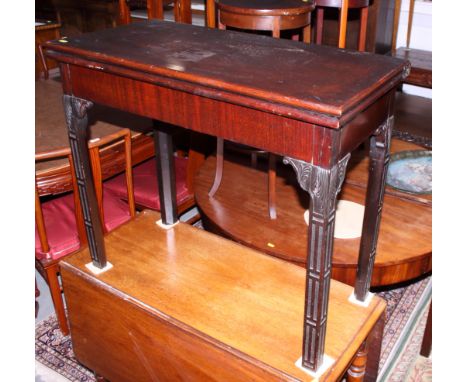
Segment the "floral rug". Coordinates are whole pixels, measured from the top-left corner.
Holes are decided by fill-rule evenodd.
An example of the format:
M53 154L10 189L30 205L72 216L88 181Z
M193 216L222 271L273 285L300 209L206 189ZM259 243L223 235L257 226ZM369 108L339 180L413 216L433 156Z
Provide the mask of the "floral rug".
M431 381L432 360L418 357L426 320L427 312L432 290L431 278L429 277L408 286L376 293L387 301L387 311L379 370L379 382L424 382ZM76 361L73 353L70 336L62 336L56 319L53 315L36 325L36 331L35 348L36 360L72 381L86 382L95 380L93 373Z

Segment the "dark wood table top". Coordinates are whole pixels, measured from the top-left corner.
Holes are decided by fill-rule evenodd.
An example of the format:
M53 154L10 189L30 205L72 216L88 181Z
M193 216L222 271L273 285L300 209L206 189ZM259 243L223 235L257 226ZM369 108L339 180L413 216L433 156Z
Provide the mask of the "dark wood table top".
M48 55L66 63L66 53L73 54L68 61L76 63L81 59L107 72L106 66L110 65L136 72L156 75L166 79L165 85L213 98L219 98L219 90L259 100L269 101L255 107L264 111L289 115L301 120L319 123L324 126L338 128L344 119L348 120L396 85L404 77L406 62L392 57L336 49L332 47L312 45L237 32L208 29L156 20L137 23L114 29L104 30L67 39L47 43ZM283 106L280 112L278 106Z

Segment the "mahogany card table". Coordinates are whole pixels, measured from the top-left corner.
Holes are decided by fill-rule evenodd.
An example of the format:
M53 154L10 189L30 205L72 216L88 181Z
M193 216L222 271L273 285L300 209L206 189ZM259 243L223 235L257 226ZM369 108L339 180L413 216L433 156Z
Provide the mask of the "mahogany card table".
M395 89L409 73L409 62L395 58L240 33L153 20L51 42L45 45L47 56L59 62L63 79L64 103L70 143L80 188L80 195L86 223L90 254L96 267L103 268L107 265L106 254L89 164L86 142L87 112L94 102L154 119L162 224L169 226L177 223L174 187L171 129L174 125L254 147L282 156L295 170L300 184L310 195L303 337L302 366L316 371L323 361L328 306L336 197L344 178L350 153L370 137L370 169L354 296L358 302L373 297L368 294L377 243L392 126Z

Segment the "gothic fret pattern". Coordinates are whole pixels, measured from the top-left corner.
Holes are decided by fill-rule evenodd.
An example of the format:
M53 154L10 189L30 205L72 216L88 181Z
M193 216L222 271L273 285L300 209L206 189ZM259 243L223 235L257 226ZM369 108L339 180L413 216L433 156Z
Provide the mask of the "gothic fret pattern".
M290 158L284 158L284 163L292 165L297 175L300 186L310 194L308 241L308 257L307 264L303 351L302 365L316 371L323 361L330 281L331 277L331 260L333 249L333 240L336 199L344 179L346 168L350 155L349 153L330 169L326 169L301 161Z
M88 123L87 112L89 108L93 106L92 102L68 95L64 95L63 98L69 141L78 185L78 189L88 242L89 248L94 265L100 268L106 267L106 257L103 239L103 233L98 210L96 195L92 179L87 142L87 131Z
M388 165L390 158L390 144L394 119L392 115L379 127L371 138L370 143L370 151L369 176L366 199L366 208L364 216L363 229L360 248L355 289L355 296L359 301L364 301L366 297L370 287L376 252L385 188Z

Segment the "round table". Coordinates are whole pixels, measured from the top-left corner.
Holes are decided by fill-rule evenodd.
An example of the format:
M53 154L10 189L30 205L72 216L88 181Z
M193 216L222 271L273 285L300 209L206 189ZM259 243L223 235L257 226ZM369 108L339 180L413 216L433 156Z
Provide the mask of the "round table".
M207 196L214 178L215 158L210 157L201 168L195 179L195 195L197 204L202 215L205 228L248 246L299 265L305 267L307 226L304 219L304 212L308 207L308 196L297 184L295 176L289 167L282 166L278 169L277 188L277 220L271 220L268 215L267 172L249 167L248 160L226 158L224 165L224 176L219 190L212 199ZM415 278L431 271L432 261L432 199L431 195L419 196L406 194L387 187L385 198L372 282L373 286L389 285ZM353 285L355 278L360 238L354 239L335 239L334 246L332 278ZM363 150L354 152L348 168L347 177L339 198L364 204L368 163ZM392 144L392 152L421 148L410 143L394 140Z

